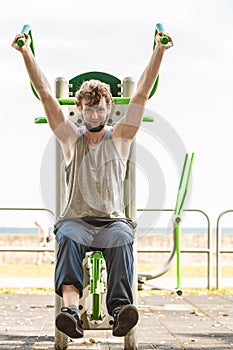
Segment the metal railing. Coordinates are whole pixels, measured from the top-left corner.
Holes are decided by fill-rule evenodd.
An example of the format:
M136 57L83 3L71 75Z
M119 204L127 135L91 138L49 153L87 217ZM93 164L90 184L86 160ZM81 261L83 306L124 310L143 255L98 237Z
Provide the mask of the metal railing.
M212 262L213 256L212 237L210 231L210 221L208 215L204 211L197 209L187 209L183 212L197 212L202 214L206 218L207 224L207 247L195 247L191 248L187 247L181 248L180 253L203 253L207 254L207 285L208 289L212 289ZM225 215L229 213L233 213L233 209L227 210L220 213L217 219L216 228L216 288L219 289L221 288L221 278L222 280L221 271L222 267L221 256L224 254L233 254L233 248L222 248L222 233L220 229L220 224L221 218ZM0 252L54 252L55 248L50 246L46 247L32 246L27 247L15 246L7 246L3 247L0 247ZM157 248L139 247L138 246L137 251L139 254L144 253L171 253L171 249L162 247ZM45 211L53 215L55 214L51 210L44 208L32 208L26 207L22 208L8 207L0 208L0 211ZM158 212L162 211L167 212L173 212L173 209L137 209L137 211L153 211Z
M227 210L220 213L217 219L216 230L216 289L220 289L221 287L220 280L221 282L222 262L221 260L222 254L232 254L233 252L233 248L229 249L230 248L222 248L222 233L219 228L220 226L220 221L223 216L229 213L233 213L233 210Z
M0 211L45 211L49 213L54 216L54 214L50 209L44 208L39 208L23 207L0 207Z
M30 252L28 253L37 252L54 252L54 248L52 247L29 246L28 247L14 246L6 246L4 247L0 246L0 252L25 252ZM50 209L44 208L40 208L20 207L0 207L0 211L43 211L48 213L54 216L54 214Z
M0 247L0 252L10 252L8 253L16 252L14 253L22 252L26 252L30 253L37 252L53 252L56 250L52 247L44 247L30 246L26 247L16 246L7 246L3 247Z
M195 247L191 248L187 247L181 248L180 253L203 253L207 254L207 285L208 289L212 289L212 262L213 254L212 241L212 237L210 231L210 221L208 215L204 211L197 209L185 209L184 212L196 212L201 214L205 217L207 224L207 247ZM233 212L233 210L228 210L221 213L217 219L216 234L216 289L220 288L221 272L221 255L233 253L233 249L226 249L221 248L221 233L219 229L219 223L222 216L228 213ZM8 247L0 247L0 252L55 252L53 247L39 247L34 246L26 247L6 246ZM160 248L153 248L141 247L137 249L138 254L145 253L171 253L171 249L162 247ZM0 211L45 211L53 215L54 215L52 211L48 209L44 208L13 208L8 207L4 208L0 208ZM158 212L162 211L167 212L173 212L173 209L139 209L136 211L154 211Z
M208 216L204 211L197 209L185 209L182 211L187 212L196 212L201 214L206 219L207 225L207 247L199 248L194 247L192 248L182 248L180 249L180 253L203 253L207 254L207 287L208 289L212 289L212 260L213 254L212 243L212 239L210 227L210 220ZM171 255L168 260L169 265L175 251L175 242L173 242L173 247L172 249L164 248L146 248L142 247L137 249L138 253L170 253ZM136 211L167 212L174 212L174 209L139 209ZM167 271L166 266L166 264L164 264L164 273Z

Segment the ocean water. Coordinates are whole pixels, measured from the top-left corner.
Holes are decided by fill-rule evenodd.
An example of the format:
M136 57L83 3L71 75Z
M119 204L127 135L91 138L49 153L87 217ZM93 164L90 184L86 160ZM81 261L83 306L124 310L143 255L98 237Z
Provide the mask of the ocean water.
M33 235L33 234L37 235L38 233L38 229L35 227L0 227L0 235L16 235L14 234L23 235Z
M0 235L13 235L17 234L22 235L29 235L38 234L38 229L35 227L0 227ZM138 235L146 231L148 235L149 234L168 234L166 228L162 227L154 227L148 228L138 227L137 231ZM184 234L206 234L207 232L207 228L205 227L182 227L181 229L181 233ZM224 234L233 234L233 227L225 227L221 228L221 233ZM212 232L214 234L216 230L213 227ZM49 231L53 228L48 228Z

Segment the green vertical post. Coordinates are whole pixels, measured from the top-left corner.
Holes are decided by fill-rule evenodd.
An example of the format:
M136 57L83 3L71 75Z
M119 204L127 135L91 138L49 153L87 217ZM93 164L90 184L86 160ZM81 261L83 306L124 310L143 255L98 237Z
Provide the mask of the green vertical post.
M192 153L192 154L188 171L186 181L185 187L183 191L183 195L182 198L180 198L183 185L184 178L188 159L188 154L185 155L184 163L183 166L180 180L178 190L176 202L174 213L174 226L175 232L176 252L176 262L177 282L177 286L178 294L182 294L181 289L180 291L181 285L181 261L180 257L181 241L180 228L181 216L184 203L187 193L191 175L191 171L194 158L194 153Z
M102 253L97 251L97 252L92 253L90 257L90 261L92 265L92 273L90 287L90 291L92 295L92 312L91 316L92 320L100 320L101 318L101 295L104 291L104 285L102 281L101 280L101 270L104 262L104 258Z
M176 222L180 220L179 219L178 217L176 221L175 224L175 230L176 248L176 263L177 281L177 289L179 290L181 287L181 267L180 250L181 249L180 242L180 223L178 222Z

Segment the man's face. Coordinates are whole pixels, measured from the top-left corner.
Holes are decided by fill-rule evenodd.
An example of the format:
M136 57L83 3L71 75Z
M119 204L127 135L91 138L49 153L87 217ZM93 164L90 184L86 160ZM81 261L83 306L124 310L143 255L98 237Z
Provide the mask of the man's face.
M86 126L89 131L100 131L106 123L107 115L108 109L107 111L107 106L105 98L102 98L99 103L98 105L90 106L89 100L83 99L82 104L82 112L85 126Z

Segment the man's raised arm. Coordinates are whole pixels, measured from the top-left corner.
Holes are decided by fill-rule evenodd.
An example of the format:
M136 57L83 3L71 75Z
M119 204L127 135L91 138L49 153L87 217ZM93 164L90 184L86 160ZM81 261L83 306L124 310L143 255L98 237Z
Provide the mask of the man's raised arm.
M133 139L141 124L143 118L144 112L144 108L148 100L151 91L157 78L164 53L167 49L173 46L173 42L171 37L166 34L170 41L166 44L161 44L161 37L162 33L156 34L156 45L149 62L147 66L139 79L137 86L136 91L132 97L129 106L128 110L126 114L115 127L114 133L114 137L124 138L129 139Z
M77 136L77 128L69 120L65 118L64 114L60 105L56 98L53 95L50 84L42 71L39 66L30 48L30 37L26 34L20 34L15 37L12 46L22 54L25 64L30 80L39 96L42 104L44 108L47 119L50 127L60 141L63 145L74 142L74 141ZM26 38L26 42L22 47L18 46L17 41L20 37Z

